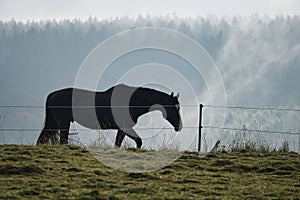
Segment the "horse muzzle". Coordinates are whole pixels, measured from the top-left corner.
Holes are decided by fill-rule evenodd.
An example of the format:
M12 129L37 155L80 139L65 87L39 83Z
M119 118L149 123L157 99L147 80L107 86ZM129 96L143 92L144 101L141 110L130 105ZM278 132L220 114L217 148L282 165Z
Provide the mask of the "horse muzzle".
M178 132L182 130L182 125L181 124L178 126L174 127L175 131Z

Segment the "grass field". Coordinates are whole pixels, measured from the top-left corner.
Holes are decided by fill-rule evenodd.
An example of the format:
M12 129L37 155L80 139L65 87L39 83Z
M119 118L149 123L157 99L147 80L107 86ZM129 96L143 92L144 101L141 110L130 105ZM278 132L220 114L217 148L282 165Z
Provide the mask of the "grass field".
M74 146L33 146L1 145L0 150L1 154L0 163L0 199L206 199L239 199L249 198L300 199L300 155L295 153L277 152L266 153L252 152L212 152L203 158L196 153L185 152L175 163L153 172L139 173L129 173L117 171L102 164L98 161L85 149ZM135 151L140 154L146 152L130 149L125 151Z

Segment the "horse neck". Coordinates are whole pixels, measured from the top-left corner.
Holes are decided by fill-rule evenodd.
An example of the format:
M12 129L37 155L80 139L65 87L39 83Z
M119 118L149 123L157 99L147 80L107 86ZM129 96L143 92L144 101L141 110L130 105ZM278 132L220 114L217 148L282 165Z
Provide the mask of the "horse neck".
M156 110L162 111L164 110L163 106L168 105L168 95L161 92L156 91L152 90L150 91L152 92L145 92L144 97L145 95L146 101L145 99L146 106L149 106L149 109L153 110L151 111ZM158 106L158 105L162 105L160 106Z

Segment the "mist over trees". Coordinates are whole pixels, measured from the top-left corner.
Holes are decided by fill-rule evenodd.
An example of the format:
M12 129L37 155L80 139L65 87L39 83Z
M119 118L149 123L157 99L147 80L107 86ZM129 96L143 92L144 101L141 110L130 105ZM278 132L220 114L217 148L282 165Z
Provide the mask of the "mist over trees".
M299 69L300 21L299 17L285 17L279 16L273 19L262 19L256 16L245 18L233 18L229 20L213 18L182 19L175 16L160 17L140 16L135 19L125 17L121 18L102 20L91 18L85 22L78 19L57 21L53 20L35 22L29 21L24 23L13 20L0 22L0 39L1 93L2 97L4 88L29 88L39 90L44 90L71 85L76 71L88 53L100 42L117 33L134 28L145 27L163 27L179 31L193 38L205 48L218 66L223 77L229 102L239 104L245 100L240 101L241 96L248 99L255 93L260 93L264 98L264 102L245 101L249 104L265 104L284 105L290 103L298 104L299 94L297 90L299 83L297 76ZM247 89L249 95L241 95L241 90ZM264 93L260 89L260 84L264 84ZM282 98L289 94L289 102ZM0 103L5 103L3 98Z
M13 20L0 22L0 105L43 105L48 92L73 85L76 73L84 59L95 46L109 37L119 32L142 27L161 27L176 30L189 36L201 44L207 51L219 68L226 89L227 101L228 105L247 106L300 107L299 77L300 71L300 16L278 16L273 18L253 16L247 18L235 17L228 19L210 17L206 18L186 19L179 18L174 15L163 17L139 16L135 19L126 17L102 20L91 18L85 21L79 19L56 21L57 20L20 22ZM33 121L31 125L42 124L43 109L33 114L26 112L12 114L11 119L6 119L6 125L10 126L17 119L23 119L24 114ZM281 125L296 131L300 129L288 120L296 116L291 116L284 121L289 125L284 125L276 119L273 124L281 123Z

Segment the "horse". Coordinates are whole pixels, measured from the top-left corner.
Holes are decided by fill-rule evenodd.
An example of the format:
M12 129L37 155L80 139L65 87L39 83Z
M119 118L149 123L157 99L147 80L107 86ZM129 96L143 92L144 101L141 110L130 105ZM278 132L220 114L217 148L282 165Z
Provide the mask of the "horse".
M141 148L142 144L142 140L132 127L137 123L139 117L144 114L157 110L161 112L163 116L174 128L176 132L181 131L182 125L180 112L179 93L175 96L173 92L169 94L154 89L141 87L134 87L123 84L119 84L108 89L102 92L98 92L75 88L67 88L55 91L48 95L46 101L44 126L37 141L37 145L50 142L55 143L56 141L55 137L59 133L60 137L59 144L68 144L68 139L70 123L74 121L87 128L97 130L107 130L105 129L117 130L115 142L115 147L120 147L125 136L127 136L135 141L137 148Z

